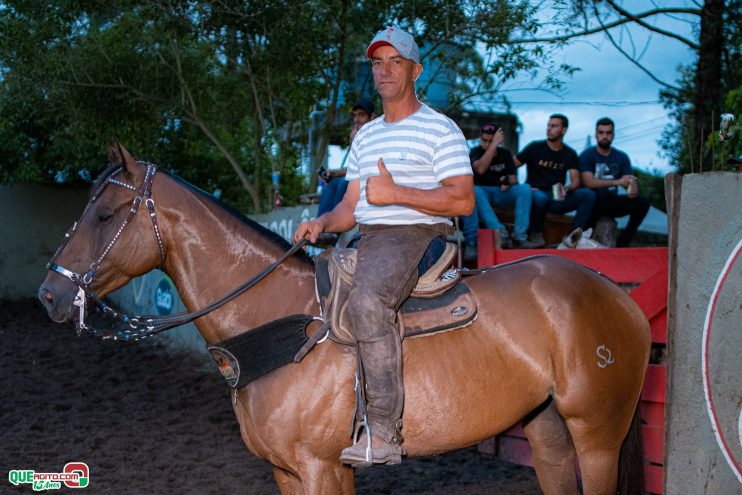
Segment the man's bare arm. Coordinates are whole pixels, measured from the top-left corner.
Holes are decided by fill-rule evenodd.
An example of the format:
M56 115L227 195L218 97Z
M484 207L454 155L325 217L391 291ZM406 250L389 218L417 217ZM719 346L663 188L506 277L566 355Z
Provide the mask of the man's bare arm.
M354 227L356 224L354 213L356 205L360 197L360 188L358 180L352 180L349 183L345 194L341 202L332 210L312 220L300 223L297 227L293 239L294 243L302 239L306 239L313 243L316 242L318 236L323 232L344 232Z
M498 129L484 154L477 160L472 163L475 172L481 175L485 173L497 155L497 148L504 140L504 132L501 127L500 129Z
M479 159L472 162L472 166L476 173L481 175L485 173L493 161L497 154L496 149L497 147L492 144L486 149L483 155Z
M596 188L618 186L628 187L632 176L625 175L618 179L606 179L596 178L592 172L584 171L581 174L581 178L585 187L592 188Z
M578 170L574 169L570 169L569 172L570 184L565 187L565 192L569 193L570 192L574 191L580 187L580 174Z
M426 190L397 185L384 165L383 160L379 159L378 164L381 175L370 177L366 182L366 198L370 204L379 206L397 204L409 207L426 214L438 216L451 216L470 215L474 207L474 200L473 177L469 175L454 176L442 181L440 187Z

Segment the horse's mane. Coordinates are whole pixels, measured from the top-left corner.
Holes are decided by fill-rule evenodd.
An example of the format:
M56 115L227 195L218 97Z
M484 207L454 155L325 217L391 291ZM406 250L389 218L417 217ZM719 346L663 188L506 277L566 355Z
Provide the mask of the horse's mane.
M180 185L198 196L204 200L212 203L224 210L233 217L268 240L282 251L287 251L291 248L291 244L274 232L268 229L251 219L228 204L215 197L209 193L178 176L174 172L158 169L158 172L163 173L175 181ZM304 262L314 265L311 259L304 251L300 250L292 256Z
M233 217L268 240L282 251L287 251L291 248L291 244L277 234L254 221L228 204L223 202L207 192L178 176L173 171L168 171L158 168L158 172L166 175L183 187L198 196L203 200L211 202L228 213ZM121 168L117 165L110 165L99 175L93 183L88 197L91 197L110 176L115 172ZM313 265L312 259L301 250L292 256L292 257Z

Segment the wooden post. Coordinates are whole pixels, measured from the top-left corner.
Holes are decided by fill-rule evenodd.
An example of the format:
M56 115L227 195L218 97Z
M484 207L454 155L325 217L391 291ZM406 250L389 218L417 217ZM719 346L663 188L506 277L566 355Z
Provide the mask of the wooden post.
M666 370L672 370L671 362L673 358L673 346L676 323L676 307L675 289L677 282L677 271L678 229L680 213L680 201L682 186L682 177L678 174L672 173L666 175L664 180L668 222L668 290L667 313L667 353ZM672 431L670 425L671 417L670 410L671 405L665 408L664 415L665 432ZM673 378L672 372L668 372L666 377L665 396L669 398ZM663 470L663 486L667 486L667 470ZM665 448L664 466L668 465L668 455L669 449Z

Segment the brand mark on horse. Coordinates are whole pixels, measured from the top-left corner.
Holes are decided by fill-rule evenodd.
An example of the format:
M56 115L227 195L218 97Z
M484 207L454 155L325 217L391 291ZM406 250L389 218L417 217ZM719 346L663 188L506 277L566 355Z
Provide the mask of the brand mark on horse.
M600 368L606 368L607 366L615 363L615 361L612 357L611 351L602 343L596 350L596 355L604 361L598 361L597 364Z

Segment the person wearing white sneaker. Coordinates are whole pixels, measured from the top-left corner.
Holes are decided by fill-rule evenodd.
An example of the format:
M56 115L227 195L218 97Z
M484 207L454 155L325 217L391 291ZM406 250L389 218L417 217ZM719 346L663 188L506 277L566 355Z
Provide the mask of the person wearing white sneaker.
M568 129L568 118L561 114L552 114L547 125L547 139L542 141L533 141L517 154L514 161L516 167L527 165L527 183L532 189L531 224L531 240L542 248L546 212L562 214L575 210L575 215L571 229L581 228L587 230L595 202L595 193L587 188L581 187L578 156L572 148L565 144L563 139Z
M509 150L501 146L504 140L504 130L496 124L488 123L480 129L479 145L470 150L470 159L474 173L475 195L475 210L472 214L462 219L464 236L468 248L472 247L476 253L477 239L477 229L480 222L487 228L500 231L502 248L516 247L527 248L536 247L527 240L527 231L529 226L531 205L531 187L525 184L518 184L513 157ZM499 220L493 207L514 209L515 217L512 240L506 228Z

